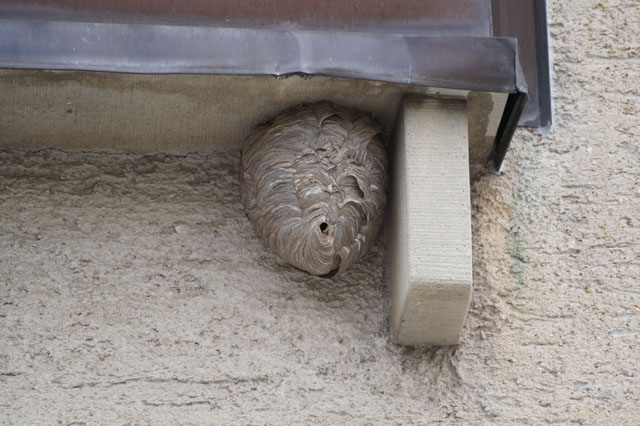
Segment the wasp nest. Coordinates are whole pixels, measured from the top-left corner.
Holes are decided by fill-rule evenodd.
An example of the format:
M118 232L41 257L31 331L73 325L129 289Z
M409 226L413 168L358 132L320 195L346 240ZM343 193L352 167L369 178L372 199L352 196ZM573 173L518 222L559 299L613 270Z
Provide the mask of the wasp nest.
M242 155L242 199L247 215L261 238L273 251L290 264L316 275L332 275L343 272L369 249L381 226L386 204L386 175L387 155L381 131L371 114L333 105L327 101L314 104L306 104L284 112L267 124L256 129L249 137Z

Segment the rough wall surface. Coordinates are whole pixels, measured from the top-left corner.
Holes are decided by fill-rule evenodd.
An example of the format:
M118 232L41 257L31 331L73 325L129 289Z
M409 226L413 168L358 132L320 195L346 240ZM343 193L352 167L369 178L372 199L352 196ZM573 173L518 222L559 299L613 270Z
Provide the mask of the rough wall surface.
M503 177L483 176L472 186L474 286L470 313L460 347L407 349L390 344L384 240L337 280L324 280L283 265L261 245L244 214L238 195L238 154L177 156L5 151L0 153L0 423L7 424L293 424L490 424L639 424L640 418L640 144L639 11L637 1L555 1L550 4L550 25L555 58L555 126L548 135L519 129Z

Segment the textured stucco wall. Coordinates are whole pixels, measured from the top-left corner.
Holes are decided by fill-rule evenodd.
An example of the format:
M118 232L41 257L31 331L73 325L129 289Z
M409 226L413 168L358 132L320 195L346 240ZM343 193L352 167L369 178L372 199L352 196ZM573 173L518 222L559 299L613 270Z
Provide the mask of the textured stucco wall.
M385 243L382 239L370 254L338 280L317 279L283 264L262 246L244 215L238 196L238 154L180 156L2 151L0 157L0 418L2 424L430 424L638 424L640 420L640 216L640 67L640 12L637 1L550 1L550 28L554 50L555 125L548 134L519 129L502 176L481 176L472 186L474 279L471 308L460 347L407 349L393 345L389 339L387 278L384 271Z

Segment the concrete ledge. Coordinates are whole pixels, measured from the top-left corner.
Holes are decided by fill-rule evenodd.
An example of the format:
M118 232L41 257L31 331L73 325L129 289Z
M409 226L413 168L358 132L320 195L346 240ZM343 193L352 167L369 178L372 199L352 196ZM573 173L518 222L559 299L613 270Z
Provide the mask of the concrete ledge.
M392 327L394 341L406 345L446 345L457 344L468 309L472 284L471 232L467 110L466 101L425 98L409 98L404 101L397 123L393 154L393 179L390 203L390 271L392 291Z
M327 100L337 104L372 112L382 127L386 136L391 137L396 118L405 94L416 96L441 95L467 97L472 125L470 129L471 165L480 170L485 170L507 99L508 93L473 92L363 80L320 76L306 77L295 75L279 78L267 75L133 74L72 71L14 70L0 69L0 148L82 150L120 152L185 154L192 152L207 153L241 149L248 134L260 123L272 118L284 109L300 104Z

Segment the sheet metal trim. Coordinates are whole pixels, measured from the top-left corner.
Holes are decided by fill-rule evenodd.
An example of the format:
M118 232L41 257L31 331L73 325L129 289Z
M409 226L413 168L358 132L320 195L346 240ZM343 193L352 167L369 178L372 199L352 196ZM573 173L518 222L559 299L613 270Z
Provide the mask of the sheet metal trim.
M515 39L487 37L457 37L325 31L285 31L257 29L72 22L20 20L0 20L0 67L9 68L77 70L147 73L275 74L303 73L355 78L457 89L515 93L524 87L516 72L517 48Z
M550 65L547 26L547 9L545 0L492 0L493 35L501 37L514 37L518 39L519 53L519 60L522 65L529 88L529 96L530 100L524 108L518 125L526 126L543 127L551 125L552 121L552 112L550 82Z
M275 1L253 0L145 0L2 0L0 4L0 17L15 19L34 19L48 21L106 22L171 25L286 29L297 30L323 30L423 34L421 35L491 36L491 0L348 0L279 0Z
M27 20L17 19L0 19L0 68L100 71L135 73L186 73L209 74L270 75L278 76L297 73L361 79L444 88L517 94L518 102L508 102L494 146L490 169L498 172L526 100L527 88L519 64L516 38L472 37L326 31L299 31L249 28L232 28Z

